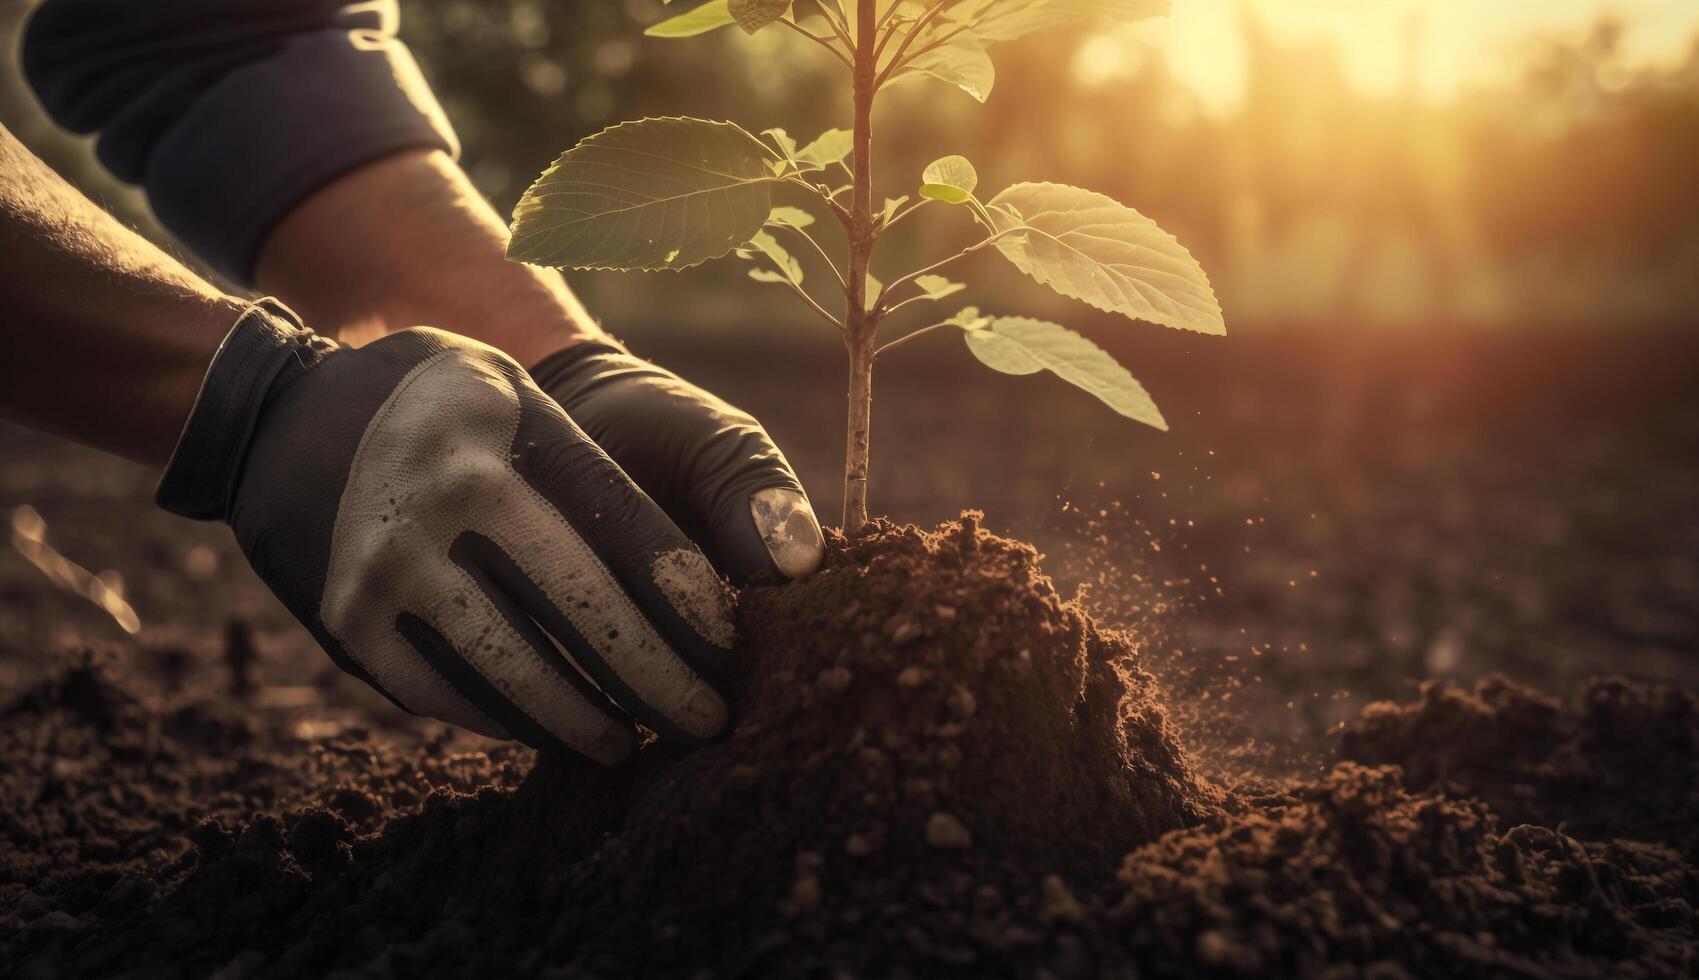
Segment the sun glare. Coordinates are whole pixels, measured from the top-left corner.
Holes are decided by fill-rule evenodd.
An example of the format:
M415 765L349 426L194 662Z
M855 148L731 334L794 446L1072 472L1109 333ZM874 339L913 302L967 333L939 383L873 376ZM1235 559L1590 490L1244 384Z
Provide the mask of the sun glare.
M1392 94L1407 91L1426 99L1445 99L1472 83L1490 81L1507 65L1506 51L1532 34L1579 31L1602 15L1620 16L1628 28L1623 44L1631 61L1664 63L1683 56L1699 23L1699 6L1677 0L1546 0L1542 2L1481 3L1476 0L1190 0L1175 4L1170 16L1089 40L1073 66L1075 79L1088 86L1113 81L1137 56L1109 49L1148 46L1160 54L1209 109L1225 109L1241 99L1246 72L1243 28L1248 17L1283 44L1313 43L1319 57L1337 57L1350 82L1367 94Z

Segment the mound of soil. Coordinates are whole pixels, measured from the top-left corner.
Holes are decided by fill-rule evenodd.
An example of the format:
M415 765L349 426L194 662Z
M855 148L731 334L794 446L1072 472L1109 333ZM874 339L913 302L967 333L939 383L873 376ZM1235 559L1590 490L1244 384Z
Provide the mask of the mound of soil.
M311 752L228 708L144 702L89 664L24 697L0 721L0 753L23 764L1 775L0 973L40 976L159 972L251 976L531 975L552 977L919 976L1690 976L1699 964L1699 876L1679 852L1683 830L1668 821L1596 824L1637 840L1575 839L1574 830L1503 826L1494 809L1552 827L1590 811L1543 809L1554 758L1607 769L1631 741L1659 738L1657 756L1613 785L1633 814L1676 803L1675 773L1691 773L1691 702L1639 687L1605 707L1590 693L1571 709L1501 684L1470 695L1429 689L1420 705L1375 708L1347 734L1346 753L1408 767L1341 764L1321 780L1283 783L1257 799L1226 795L1194 772L1130 637L1102 629L1052 588L1032 548L985 533L972 513L931 532L883 524L855 543L832 537L828 568L803 584L746 590L739 607L752 668L733 693L740 720L726 741L684 754L653 742L619 770L543 757L522 781L508 756L400 753L350 731Z
M1481 799L1505 822L1560 826L1589 841L1618 838L1666 843L1680 850L1688 862L1699 864L1699 700L1691 693L1612 677L1589 679L1572 699L1562 702L1496 675L1482 679L1471 693L1448 682L1426 682L1415 704L1372 704L1342 733L1341 756L1362 762L1395 764L1403 768L1405 785L1413 791L1436 790L1456 797Z

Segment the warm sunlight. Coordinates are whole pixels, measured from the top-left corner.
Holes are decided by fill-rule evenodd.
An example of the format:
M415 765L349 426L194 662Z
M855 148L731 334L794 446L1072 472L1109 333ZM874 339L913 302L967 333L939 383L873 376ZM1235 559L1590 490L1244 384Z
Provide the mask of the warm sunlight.
M1244 84L1245 50L1241 22L1245 11L1254 14L1273 38L1285 44L1310 43L1335 50L1351 82L1370 94L1399 92L1409 79L1424 98L1443 98L1471 83L1497 80L1507 62L1506 53L1525 43L1531 34L1577 32L1605 13L1620 17L1625 24L1624 51L1631 62L1665 63L1684 56L1699 20L1699 6L1677 0L1621 0L1606 5L1595 0L1483 3L1470 0L1194 0L1175 4L1171 16L1126 28L1121 36L1150 43L1210 108L1223 108L1239 99ZM1076 71L1082 81L1105 77L1104 67L1113 63L1113 54L1101 45L1084 49L1092 61Z

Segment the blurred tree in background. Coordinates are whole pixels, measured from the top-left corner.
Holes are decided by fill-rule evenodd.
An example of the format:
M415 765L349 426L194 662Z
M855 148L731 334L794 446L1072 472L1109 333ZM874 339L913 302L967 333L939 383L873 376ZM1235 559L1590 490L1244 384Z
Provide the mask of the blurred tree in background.
M910 194L925 162L953 152L974 158L987 188L1038 175L1104 190L1170 227L1210 269L1234 323L1475 321L1508 324L1665 322L1699 316L1699 41L1683 63L1659 68L1631 64L1622 51L1623 24L1607 18L1573 35L1526 38L1503 81L1439 101L1421 97L1414 67L1403 90L1375 96L1354 88L1335 45L1281 40L1248 6L1239 15L1245 62L1243 97L1226 109L1206 107L1136 29L1106 34L1043 35L997 51L999 82L985 107L943 84L920 79L898 88L880 110L881 192ZM537 173L575 140L614 122L651 114L734 119L753 131L780 125L801 138L847 121L847 92L835 66L785 32L720 31L684 42L645 38L641 28L665 15L661 0L402 0L404 33L464 140L464 163L481 190L505 213ZM752 326L795 319L786 298L721 267L649 275L575 274L574 281L616 328L662 317L687 293L693 319ZM0 120L85 189L154 235L137 198L99 174L83 141L52 132L16 78L15 35L31 0L0 0L0 42L9 57L0 81ZM970 237L947 219L913 223L881 248L936 253L945 243L910 236ZM991 291L1021 288L1011 277L986 276ZM1412 23L1410 65L1424 39Z

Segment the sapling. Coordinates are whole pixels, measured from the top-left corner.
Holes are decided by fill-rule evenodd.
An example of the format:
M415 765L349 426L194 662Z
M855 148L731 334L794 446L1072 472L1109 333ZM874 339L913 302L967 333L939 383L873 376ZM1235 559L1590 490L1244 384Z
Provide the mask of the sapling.
M1166 0L711 0L648 29L652 37L685 38L735 24L748 33L773 28L786 29L831 54L849 73L853 110L852 129L831 128L802 145L781 129L767 129L758 137L734 123L681 117L645 118L604 129L562 154L527 191L516 207L509 257L567 269L678 270L732 254L752 262L751 278L785 287L842 334L849 361L849 404L844 475L843 531L854 537L866 523L874 360L931 330L958 330L976 359L1001 372L1024 375L1046 370L1092 394L1123 416L1166 430L1166 422L1143 386L1099 346L1062 325L1024 317L990 315L968 305L882 345L877 341L882 322L913 307L936 307L966 288L943 274L954 262L992 248L1037 282L1101 310L1167 326L1212 334L1225 333L1221 310L1203 269L1178 241L1140 213L1100 193L1055 183L1018 182L982 202L974 166L962 156L944 156L926 167L909 195L875 197L872 119L876 96L888 85L923 75L951 84L983 103L996 79L988 48L1049 27L1093 21L1132 21L1167 13ZM880 279L871 268L880 237L922 209L965 215L981 235L978 241L921 269ZM780 189L831 213L846 235L842 262L814 234L816 214L802 207L773 201ZM844 299L840 316L807 288L796 246L822 264Z

